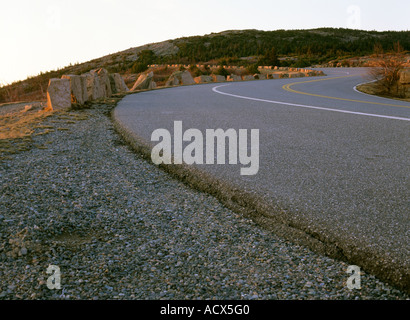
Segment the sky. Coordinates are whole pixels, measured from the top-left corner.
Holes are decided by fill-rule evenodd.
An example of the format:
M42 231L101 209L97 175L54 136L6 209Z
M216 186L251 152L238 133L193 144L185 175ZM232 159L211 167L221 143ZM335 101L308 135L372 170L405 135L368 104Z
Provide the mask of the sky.
M146 44L187 36L202 35L228 30L251 29L265 30L292 29L308 29L326 27L345 28L382 31L391 30L399 31L410 30L410 1L406 0L279 0L201 0L29 0L0 0L0 85L11 83L44 72L83 62L109 54Z

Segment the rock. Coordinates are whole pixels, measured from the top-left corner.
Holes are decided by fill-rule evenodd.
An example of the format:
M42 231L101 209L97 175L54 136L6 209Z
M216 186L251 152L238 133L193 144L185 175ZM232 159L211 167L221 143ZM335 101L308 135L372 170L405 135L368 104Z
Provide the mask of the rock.
M211 76L207 75L202 75L194 78L195 83L206 83L213 82L213 78Z
M268 74L267 77L267 79L279 79L280 77L279 73L271 73L273 74Z
M297 72L291 72L293 73L289 73L289 78L296 78L303 77L304 75L303 73Z
M212 75L214 82L224 82L226 80L225 76L221 75Z
M87 79L86 75L80 75L81 86L82 86L84 92L83 93L83 97L85 102L90 100L89 98L87 86Z
M110 79L112 91L114 93L122 92L126 92L130 91L121 75L118 73L113 73L115 74L110 74Z
M62 79L67 79L70 81L71 101L72 104L76 104L83 105L88 99L87 87L86 78L82 76L76 75L64 75L63 74Z
M188 85L195 84L195 82L192 76L189 71L185 70L186 71L177 71L171 74L171 75L167 81L166 84L166 86L180 85Z
M195 83L195 82L190 72L186 70L187 71L183 71L181 75L181 79L180 80L183 85L190 85Z
M87 92L88 100L96 100L102 98L102 94L99 78L95 73L89 73L82 75L85 77L86 81Z
M87 90L87 96L88 100L96 100L109 97L112 95L111 83L109 78L109 74L107 70L103 68L95 69L81 76L85 79Z
M410 96L410 68L407 68L400 71L400 77L398 85L398 91L402 97L403 96L405 98L409 98Z
M111 90L113 94L117 93L117 89L115 84L115 80L113 74L109 74L109 78L110 82Z
M399 79L400 84L410 84L410 68L406 68L406 69L401 70L399 74L400 74L400 81Z
M39 103L36 103L25 105L23 110L21 110L22 113L38 111L44 109L44 106L42 102L37 102ZM1 178L1 174L0 176Z
M153 77L154 75L152 71L147 74L141 74L131 89L131 91L147 89L152 89L156 87L156 83L153 81Z
M111 84L109 78L109 74L107 70L103 68L98 68L100 69L91 70L90 73L95 75L99 79L99 83L100 89L99 87L100 93L100 98L104 98L109 97L112 95Z
M235 75L236 74L232 74L227 76L227 81L240 81L242 80L241 76Z
M71 98L70 81L67 79L63 79L53 78L49 80L47 92L47 106L46 110L62 110L67 109L71 107Z
M244 81L255 80L255 77L252 75L244 75L243 78Z
M175 76L172 74L168 79L166 83L166 86L174 86L179 85L180 82L177 76Z
M267 75L265 74L256 74L254 75L255 79L263 80L267 79Z
M304 72L305 76L310 77L311 76L315 76L316 74L316 72L314 71L309 70L311 71L306 71Z

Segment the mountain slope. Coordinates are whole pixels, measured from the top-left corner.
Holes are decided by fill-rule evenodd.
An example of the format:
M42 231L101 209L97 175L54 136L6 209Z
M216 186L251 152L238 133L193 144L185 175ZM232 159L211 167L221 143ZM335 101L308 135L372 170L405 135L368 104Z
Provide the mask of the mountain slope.
M147 64L167 64L180 63L184 64L203 63L241 65L246 66L257 63L259 58L274 48L279 60L279 64L283 66L300 67L326 63L332 60L339 61L348 58L372 54L375 46L385 51L392 50L394 43L400 42L401 46L406 50L410 50L410 31L393 32L389 31L382 32L331 28L321 28L308 30L281 30L271 31L249 30L231 30L200 36L185 37L146 45L125 50L83 63L68 66L64 68L43 73L37 76L0 88L0 103L20 100L43 99L46 93L48 80L53 77L59 77L63 74L81 74L93 69L103 67L110 72L118 72L124 76L131 76L141 72ZM141 59L145 51L147 59Z

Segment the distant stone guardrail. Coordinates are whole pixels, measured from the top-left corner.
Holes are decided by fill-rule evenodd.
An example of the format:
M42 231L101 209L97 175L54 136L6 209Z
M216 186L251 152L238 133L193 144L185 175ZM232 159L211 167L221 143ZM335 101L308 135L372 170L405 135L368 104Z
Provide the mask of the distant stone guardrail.
M64 75L60 78L54 78L50 79L47 91L47 110L58 110L67 109L74 105L83 105L88 101L93 101L112 96L112 94L131 91L148 90L155 89L157 85L154 80L154 72L152 71L141 73L130 90L122 77L119 73L110 74L105 68L100 68L81 75ZM232 73L227 76L219 75L215 74L198 76L194 78L188 70L179 70L172 73L169 77L165 84L166 87L182 85L190 85L202 83L233 81L243 81L271 79L304 77L325 75L322 71L298 68L291 68L264 66L258 66L258 74L250 75L239 75ZM167 65L167 66L181 69L181 67L188 69L191 65L178 65ZM230 70L240 70L245 67L230 66L223 67ZM208 65L207 67L213 72L221 66ZM149 68L161 67L166 65L148 65ZM205 67L205 65L196 65L198 68Z
M179 69L171 74L165 84L166 87L173 86L215 82L234 81L244 81L269 79L290 78L317 76L325 75L322 71L299 68L276 67L266 66L259 66L258 69L259 73L252 75L239 75L232 73L226 77L222 75L212 74L221 66L211 65L195 65L196 67L201 68L207 67L211 71L211 75L201 75L194 78L188 70L192 65L174 64L172 65L148 65L149 68L160 68L164 67L175 68ZM151 71L141 74L136 81L130 91L153 89L157 87L157 85L154 80L154 71ZM223 68L233 71L238 70L245 69L244 67L230 66L223 66Z

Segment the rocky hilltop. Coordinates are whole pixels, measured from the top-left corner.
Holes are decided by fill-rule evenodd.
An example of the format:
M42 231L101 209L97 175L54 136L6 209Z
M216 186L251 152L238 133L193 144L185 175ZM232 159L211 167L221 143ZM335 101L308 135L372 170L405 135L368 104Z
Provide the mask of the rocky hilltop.
M328 28L320 28L308 30L281 30L271 31L249 30L230 30L201 36L185 37L131 48L104 56L93 60L68 66L62 69L45 72L33 77L0 88L0 103L20 101L45 100L48 83L50 78L60 78L65 74L81 75L100 68L104 68L111 74L117 73L121 75L130 90L141 73L145 71L144 66L154 64L165 66L174 64L187 65L222 65L248 68L252 69L249 75L254 75L258 66L274 66L294 68L305 68L315 66L367 66L375 48L387 52L393 49L395 43L399 42L405 50L410 51L410 31L392 32L388 31L384 32ZM155 82L165 82L170 75L169 70L157 70ZM195 74L196 78L202 74Z

